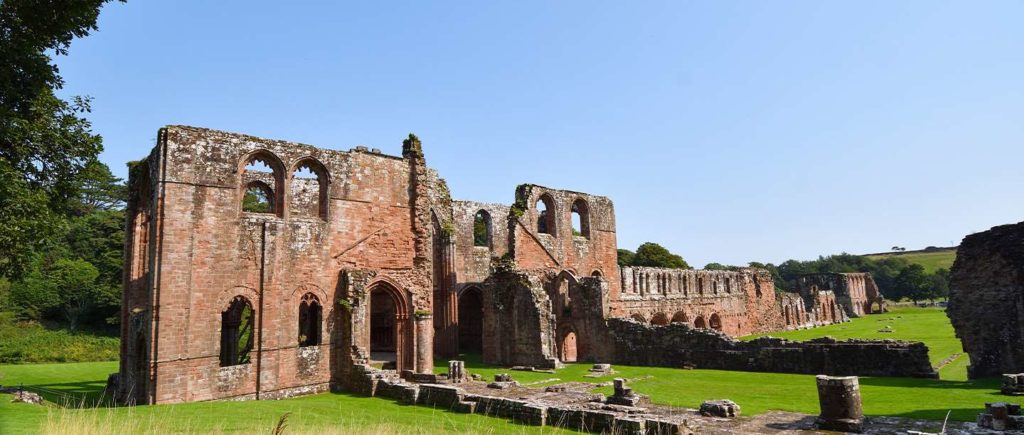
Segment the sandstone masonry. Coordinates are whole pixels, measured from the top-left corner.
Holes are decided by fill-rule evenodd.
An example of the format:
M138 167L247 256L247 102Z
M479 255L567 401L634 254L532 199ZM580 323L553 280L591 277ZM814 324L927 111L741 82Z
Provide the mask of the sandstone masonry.
M951 270L950 295L947 313L970 359L968 374L971 378L998 376L1005 373L1019 373L1024 371L1024 222L999 226L986 231L966 236L958 249L957 257Z
M118 397L129 403L165 403L221 399L277 398L336 389L364 389L364 366L374 363L405 379L431 382L434 358L479 351L486 363L554 368L568 361L625 359L621 336L654 350L663 325L735 335L836 323L870 311L873 283L864 275L808 279L807 291L777 294L770 275L764 270L704 271L617 267L615 209L607 197L528 184L517 186L512 205L453 200L444 179L427 166L421 143L412 134L403 144L401 157L360 146L346 152L187 126L168 126L159 131L156 147L130 170ZM647 329L625 335L617 319L635 319ZM717 346L718 339L705 339L704 347Z

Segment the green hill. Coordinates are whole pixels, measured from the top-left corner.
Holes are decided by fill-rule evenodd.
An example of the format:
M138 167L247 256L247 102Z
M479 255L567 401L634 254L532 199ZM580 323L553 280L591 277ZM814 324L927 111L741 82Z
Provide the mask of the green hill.
M893 256L905 259L910 262L915 264L919 264L924 267L927 273L931 273L940 268L951 269L956 256L956 247L951 248L943 248L901 252L870 254L864 256L866 257L876 259Z

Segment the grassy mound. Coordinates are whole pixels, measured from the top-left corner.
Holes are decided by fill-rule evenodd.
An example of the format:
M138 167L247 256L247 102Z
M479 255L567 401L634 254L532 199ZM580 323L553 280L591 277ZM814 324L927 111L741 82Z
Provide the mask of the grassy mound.
M919 264L924 268L926 273L932 273L941 268L950 270L956 257L956 249L948 249L950 250L929 251L931 252L918 251L903 253L892 253L872 255L867 256L868 258L879 259L890 256L895 256L906 260L912 264Z

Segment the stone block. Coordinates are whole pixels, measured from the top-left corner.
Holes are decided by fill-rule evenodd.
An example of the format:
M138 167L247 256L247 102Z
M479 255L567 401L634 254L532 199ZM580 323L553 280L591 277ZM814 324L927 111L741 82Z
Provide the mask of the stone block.
M740 415L740 406L731 400L724 399L720 400L708 400L703 402L700 407L699 411L701 415L714 417L731 418L736 417Z

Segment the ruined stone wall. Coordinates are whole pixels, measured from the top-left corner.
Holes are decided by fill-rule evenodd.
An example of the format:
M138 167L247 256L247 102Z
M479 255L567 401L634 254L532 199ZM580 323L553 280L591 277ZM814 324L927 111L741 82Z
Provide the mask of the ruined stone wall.
M490 274L491 258L504 256L509 251L509 237L507 219L510 207L502 204L494 204L465 201L453 201L453 222L455 226L457 255L456 260L456 268L460 285L481 284ZM484 246L476 246L474 242L474 224L476 215L481 212L488 223L488 243Z
M870 273L819 273L800 276L797 281L798 292L808 296L818 289L832 291L835 295L836 301L843 309L848 317L859 317L882 309L878 308L872 308L872 302L878 307L884 302L878 289Z
M342 339L336 324L345 306L354 305L353 322L366 322L359 316L358 295L339 295L340 280L345 270L373 271L374 280L362 288L386 287L405 303L399 321L407 325L410 336L399 363L405 369L430 371L432 328L420 326L413 313L432 311L430 243L417 241L430 235L420 223L434 206L429 194L436 182L418 159L394 157L361 149L345 152L318 149L310 146L190 127L171 126L161 130L157 147L146 163L156 177L150 180L153 191L152 221L147 225L130 222L126 265L149 261L148 282L141 285L139 273L126 273L124 338L143 334L148 350L144 358L137 357L134 342L122 350L122 367L132 367L143 359L151 372L144 402L160 403L256 396L259 370L259 394L271 397L296 390L323 389L334 379L331 368L349 364L367 349L366 329L358 326L349 329L351 348L332 346L332 341ZM219 363L221 313L237 295L247 298L255 315L254 347L249 364L221 367ZM299 348L297 336L299 299L310 293L323 305L322 342L314 348ZM262 180L273 189L274 206L271 213L242 212L241 203L247 181ZM292 179L295 170L304 165L314 165L322 182ZM244 170L253 156L265 162L274 172L260 174ZM151 259L142 260L138 244L148 238ZM133 216L148 203L135 201Z
M567 271L577 278L591 276L601 276L610 283L609 293L612 299L616 299L619 292L619 272L617 264L617 249L614 208L611 200L605 197L570 191L553 189L535 185L520 185L516 191L516 200L508 214L509 248L519 269L539 276L552 272ZM574 207L581 216L581 234L573 235L572 214ZM541 231L538 203L544 203L547 209L545 231Z
M806 294L786 293L777 296L771 274L762 269L746 268L736 271L686 270L638 267L624 267L620 273L622 291L618 299L610 300L610 312L622 314L610 317L628 318L655 325L682 323L701 329L712 329L722 331L731 336L741 336L765 332L818 326L847 321L848 317L837 304L837 298L832 291L816 289Z
M483 359L485 363L504 366L517 365L528 365L553 368L559 364L556 354L555 334L556 318L551 309L551 302L540 280L528 274L514 270L513 265L505 263L482 285L484 310L483 321Z
M970 355L969 377L976 378L1024 371L1024 222L999 226L984 232L968 235L959 246L951 274L949 305L946 311L966 352Z
M736 271L685 270L642 267L623 267L620 272L620 286L622 290L618 299L612 299L613 312L623 314L615 317L629 317L641 322L662 325L670 323L684 323L695 327L715 329L734 336L747 335L758 332L777 330L782 328L775 298L774 284L766 271L751 269Z
M695 329L683 324L671 324L663 326L646 325L629 319L609 319L607 323L614 350L606 360L618 364L669 367L690 367L728 370L839 375L919 377L937 377L937 373L930 365L927 345L915 342L852 340L842 341L826 338L798 342L766 337L747 342L735 340L717 331Z

